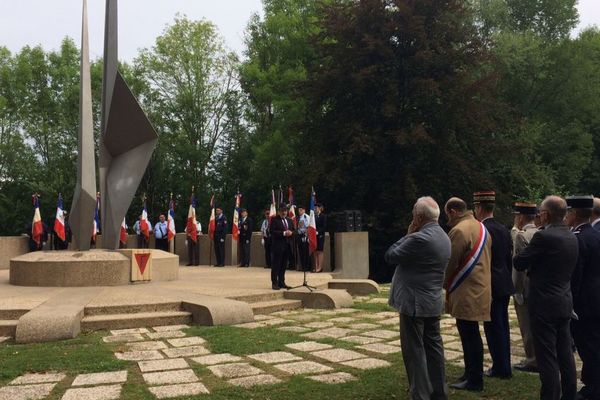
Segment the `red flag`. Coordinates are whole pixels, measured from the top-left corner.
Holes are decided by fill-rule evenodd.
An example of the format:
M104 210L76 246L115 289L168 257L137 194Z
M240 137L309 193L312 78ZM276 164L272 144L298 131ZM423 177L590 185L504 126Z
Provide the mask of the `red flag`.
M197 228L196 212L195 211L197 199L193 192L190 199L190 206L189 206L186 230L187 235L192 241L197 242L198 233Z
M37 194L32 196L33 200L34 212L32 223L32 229L31 236L34 241L39 245L40 245L42 239L43 233L43 224L39 208L39 198Z
M275 202L275 193L273 189L272 190L272 196L270 209L269 214L269 225L274 217L276 216L277 212L277 210Z
M289 205L288 216L293 222L295 228L297 228L297 221L295 211L294 197L293 190L292 186L288 186L288 203Z
M208 234L209 232L209 237L212 241L214 239L214 235L216 227L216 222L214 202L214 194L213 194L210 201L211 213L209 223Z
M146 240L149 240L150 232L150 231L147 212L146 200L144 198L144 205L142 213L142 218L140 222L140 229L141 233L145 236Z
M59 193L55 220L54 225L54 231L57 236L64 242L66 240L65 225L63 206L63 200L61 194Z
M232 236L233 240L238 240L239 236L239 211L241 203L241 197L242 195L238 191L235 197L235 206L233 215Z
M316 221L314 208L316 203L316 194L313 187L310 200L310 205L309 224L307 232L308 232L309 250L309 255L316 251L317 245L317 238Z

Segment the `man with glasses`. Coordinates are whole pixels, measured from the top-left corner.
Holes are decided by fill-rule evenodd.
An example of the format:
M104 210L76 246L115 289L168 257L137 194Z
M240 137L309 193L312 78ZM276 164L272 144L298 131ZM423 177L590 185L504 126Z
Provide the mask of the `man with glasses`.
M575 400L577 388L577 381L575 363L571 343L570 322L573 309L573 304L570 281L578 260L578 245L577 238L563 222L567 211L567 202L559 196L548 196L542 203L540 209L540 218L543 229L534 234L530 244L514 258L514 267L519 271L528 271L529 280L529 310L535 351L541 382L540 400Z

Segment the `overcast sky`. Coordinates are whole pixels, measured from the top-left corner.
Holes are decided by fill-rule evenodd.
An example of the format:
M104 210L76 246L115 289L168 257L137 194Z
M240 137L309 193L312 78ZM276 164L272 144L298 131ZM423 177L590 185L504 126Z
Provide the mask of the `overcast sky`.
M171 23L177 13L185 14L192 19L204 18L216 24L228 47L242 55L244 30L251 15L261 11L261 0L120 0L119 5L119 55L122 60L130 61L138 54L138 49L152 46L157 36L161 34L167 24ZM41 44L46 50L57 49L65 36L71 36L79 46L81 23L81 0L0 0L0 46L6 46L14 53L24 46ZM103 33L105 0L88 0L90 44L90 54L92 58L101 57L103 50ZM600 0L579 0L580 24L579 29L591 25L600 25Z

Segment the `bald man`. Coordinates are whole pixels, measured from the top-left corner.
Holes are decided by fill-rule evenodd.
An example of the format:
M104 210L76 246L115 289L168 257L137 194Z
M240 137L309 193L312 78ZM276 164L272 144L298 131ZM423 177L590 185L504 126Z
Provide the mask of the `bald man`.
M567 211L567 202L559 196L549 196L542 203L539 211L543 229L534 234L529 245L514 258L514 268L520 271L528 271L529 280L529 312L535 352L541 381L540 400L575 400L577 391L577 381L575 363L571 343L570 321L573 309L573 302L570 283L572 274L577 264L579 245L576 237L563 222Z

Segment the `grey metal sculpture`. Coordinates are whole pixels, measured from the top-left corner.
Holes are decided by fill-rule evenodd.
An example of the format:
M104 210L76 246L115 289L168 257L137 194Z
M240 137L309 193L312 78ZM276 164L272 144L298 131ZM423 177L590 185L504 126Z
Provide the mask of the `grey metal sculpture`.
M76 250L89 250L93 224L93 219L96 201L96 181L93 124L91 82L89 55L87 5L87 1L83 0L82 23L82 37L80 71L80 90L78 146L77 181L70 214L70 224L73 234L73 245Z
M118 23L117 0L106 0L106 10L104 59L100 153L99 166L101 201L102 248L118 249L120 227L145 171L157 142L158 137L154 129L118 70Z

